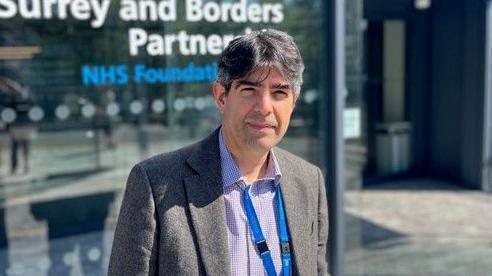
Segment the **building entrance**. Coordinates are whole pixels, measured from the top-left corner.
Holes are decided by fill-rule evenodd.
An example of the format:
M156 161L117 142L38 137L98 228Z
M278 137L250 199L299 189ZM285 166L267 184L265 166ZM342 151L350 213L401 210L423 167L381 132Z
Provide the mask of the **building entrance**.
M367 97L367 104L368 114L367 118L368 134L368 162L365 174L369 177L386 177L400 175L408 173L411 167L411 133L412 125L408 120L407 113L408 99L406 86L407 82L406 37L406 21L399 19L369 21L368 25L366 49L367 53L367 70L368 74Z

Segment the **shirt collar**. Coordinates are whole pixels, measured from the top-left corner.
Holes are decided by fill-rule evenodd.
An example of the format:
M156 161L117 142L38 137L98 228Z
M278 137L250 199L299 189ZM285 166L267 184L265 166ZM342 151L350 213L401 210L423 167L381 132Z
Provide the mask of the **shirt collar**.
M226 187L236 183L240 181L244 180L244 176L242 175L240 170L233 158L231 153L228 148L224 140L223 136L222 127L219 132L219 144L222 172L223 182L223 186ZM278 185L281 175L281 171L274 153L273 150L270 150L268 156L268 165L265 176L256 181L262 181L269 180L274 181L275 186Z

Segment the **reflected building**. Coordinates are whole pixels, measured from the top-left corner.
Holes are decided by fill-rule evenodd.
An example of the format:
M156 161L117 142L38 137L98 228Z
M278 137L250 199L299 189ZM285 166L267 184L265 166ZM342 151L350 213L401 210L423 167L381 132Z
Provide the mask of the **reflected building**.
M77 248L83 275L106 275L105 271L102 266L104 253L103 242L104 229L109 207L114 199L114 193L110 192L72 198L65 198L32 204L31 211L36 220L45 221L48 229L50 266L47 275L69 275L74 265L73 251ZM82 240L76 236L84 235L88 238Z

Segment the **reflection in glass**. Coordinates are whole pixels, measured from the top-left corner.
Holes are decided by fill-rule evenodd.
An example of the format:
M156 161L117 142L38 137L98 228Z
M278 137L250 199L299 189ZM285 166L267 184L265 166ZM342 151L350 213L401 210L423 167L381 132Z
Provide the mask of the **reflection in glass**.
M119 197L123 191L127 174L132 165L144 158L188 145L209 134L221 123L211 92L211 83L216 77L217 55L220 51L219 47L208 47L211 54L184 55L179 53L179 45L175 44L172 55L150 56L143 46L135 57L130 55L128 40L129 23L150 33L165 35L182 31L206 37L242 34L247 28L258 29L270 27L286 30L294 36L301 50L307 68L304 80L305 91L309 91L296 106L289 132L282 146L319 165L322 157L319 123L320 100L311 92L320 90L323 53L320 41L323 16L320 0L289 1L271 0L284 6L284 18L279 23L231 22L188 22L180 18L174 22L145 21L131 22L122 21L115 6L110 9L104 24L94 29L89 22L68 17L64 20L33 20L17 17L8 20L0 19L0 160L0 199L5 201L0 218L0 260L0 266L11 275L93 275L104 274L108 248L119 208ZM20 113L13 99L27 93L31 98L30 106ZM198 70L192 81L175 68L189 70L192 66ZM134 70L139 63L146 70L138 83L135 79ZM158 83L156 73L161 69L169 73L165 81ZM15 122L20 123L25 116L25 126L12 127ZM15 50L16 55L5 55L7 50ZM15 256L5 265L8 255ZM181 10L183 2L175 1ZM118 5L117 1L110 1L112 5Z

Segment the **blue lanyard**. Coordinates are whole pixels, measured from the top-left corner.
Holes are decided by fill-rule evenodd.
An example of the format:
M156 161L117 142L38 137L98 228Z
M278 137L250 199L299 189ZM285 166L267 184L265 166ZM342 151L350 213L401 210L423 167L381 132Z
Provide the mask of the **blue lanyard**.
M262 259L262 261L268 276L276 276L276 273L270 251L267 245L263 234L252 202L249 193L250 186L247 186L243 193L244 206L246 211L246 215L253 235L254 241ZM276 196L278 203L279 229L280 242L282 259L283 276L289 276L290 274L291 258L288 234L283 201L279 185L277 185L276 192Z

